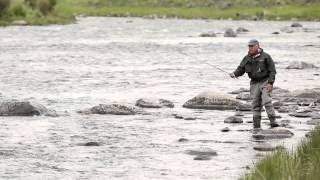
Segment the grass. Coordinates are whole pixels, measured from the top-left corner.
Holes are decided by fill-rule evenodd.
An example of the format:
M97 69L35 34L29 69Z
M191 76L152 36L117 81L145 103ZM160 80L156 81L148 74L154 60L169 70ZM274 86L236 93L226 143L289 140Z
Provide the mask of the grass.
M168 18L173 17L189 19L205 18L206 19L227 19L231 18L236 20L243 19L289 20L293 18L299 20L320 20L320 4L318 0L307 0L312 3L308 3L302 4L297 2L303 1L305 0L287 0L288 3L282 3L282 5L275 4L276 1L268 0L255 0L238 0L236 4L227 4L228 1L216 0L129 0L71 0L57 0L57 4L52 12L44 15L37 10L31 8L25 4L23 0L12 0L11 6L6 14L0 16L0 25L8 25L15 20L24 20L31 24L43 25L48 24L65 24L75 21L75 16L79 15L92 16L123 16L146 17L144 16L163 17ZM16 6L21 6L26 15L21 15L14 10Z
M320 176L320 127L318 127L312 132L311 137L306 138L300 145L295 152L290 152L286 150L282 149L276 151L268 155L257 163L254 169L243 177L240 179L251 180L313 180L318 180Z

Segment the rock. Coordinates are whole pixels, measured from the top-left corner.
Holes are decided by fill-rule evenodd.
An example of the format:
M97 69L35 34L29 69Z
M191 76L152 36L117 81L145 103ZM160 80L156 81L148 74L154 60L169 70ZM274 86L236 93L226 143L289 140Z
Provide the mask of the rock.
M275 102L273 102L274 109L278 109L285 104L281 103L283 102L277 101Z
M280 127L285 127L289 126L290 122L290 120L281 120L279 124L280 124Z
M268 143L262 143L258 144L258 145L253 147L254 150L261 151L272 151L278 148L276 147L275 147Z
M224 34L224 37L237 37L236 31L235 33L231 28L230 28L226 30Z
M292 33L295 31L290 27L283 27L285 28L281 28L280 31L287 33Z
M278 112L283 113L294 112L299 108L296 106L281 106L278 110Z
M301 98L308 98L313 100L316 99L320 99L320 89L304 89L306 90L301 90L295 91L291 94L294 94L294 97Z
M224 123L243 123L243 119L235 116L231 116L227 118L224 120Z
M192 150L188 150L187 149L186 154L198 156L217 156L217 152L209 148L200 148L198 149Z
M199 155L195 157L194 156L194 160L211 160L211 156L205 155Z
M35 102L25 101L10 100L6 100L2 102L0 102L0 116L35 116L44 115L51 116L55 116L57 115L55 111L49 110L44 106Z
M154 100L150 99L141 99L137 100L135 105L139 107L148 108L159 108L166 107L173 108L174 106L174 105L171 101L163 99Z
M135 108L122 105L118 104L112 104L108 105L104 104L100 104L97 106L95 106L87 110L82 111L78 111L79 113L88 114L105 114L122 115L133 115L137 113L137 111Z
M253 134L252 136L257 139L270 139L287 138L292 137L294 134L289 130L285 128L281 127L275 127L277 128L268 129L259 131L259 132Z
M24 26L29 24L27 21L23 20L16 20L12 22L11 25L18 26Z
M183 115L173 114L174 118L179 119L183 119L185 117L181 116Z
M177 141L180 142L188 142L189 140L185 138L181 138Z
M220 130L223 132L229 132L231 130L227 127L224 128Z
M196 120L196 118L192 117L185 117L184 120Z
M97 142L86 142L88 143L83 143L77 144L80 146L99 146L101 145Z
M250 95L250 93L241 93L237 95L236 98L236 99L245 100L251 100L252 99Z
M216 37L216 36L215 32L211 31L212 32L202 33L201 32L200 37Z
M200 109L206 109L225 110L231 110L236 109L237 106L241 104L240 102L226 95L216 92L204 92L202 93L201 93L195 97L189 100L183 104L183 107L187 108Z
M294 61L290 63L289 66L286 67L286 69L305 69L314 68L318 68L318 67L312 64L301 61Z
M311 117L311 114L310 113L300 112L297 112L293 113L289 113L289 116L299 117L300 118L304 118Z
M296 23L293 23L292 22L291 27L303 27L300 23L294 22Z
M235 116L244 116L244 114L240 111L236 111L234 115Z
M245 28L241 27L240 27L236 29L236 32L239 33L244 33L249 32L249 30Z
M273 34L277 35L281 33L279 32L273 32L272 34Z
M250 92L250 90L245 88L241 88L239 89L234 91L228 92L231 94L239 94L245 92Z
M239 104L236 108L237 111L252 111L252 105L250 104L246 104L240 103L242 104Z
M273 97L277 98L288 97L288 96L290 92L289 90L283 89L278 87L274 87L272 91L272 93Z

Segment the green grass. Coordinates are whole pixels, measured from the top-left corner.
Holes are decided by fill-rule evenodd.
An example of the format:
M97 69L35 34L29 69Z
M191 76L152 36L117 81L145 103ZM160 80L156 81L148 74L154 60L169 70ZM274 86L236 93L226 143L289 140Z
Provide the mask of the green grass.
M300 145L295 152L290 152L286 150L278 150L268 155L261 160L256 164L254 169L243 177L242 179L249 180L312 180L318 180L320 176L320 127L317 127L312 133L311 137L305 139Z
M125 16L142 17L147 16L168 17L166 18L174 17L190 19L204 18L213 19L227 19L231 18L236 20L245 19L289 20L293 18L299 20L320 20L320 5L319 0L309 0L311 3L302 4L297 2L303 1L305 0L292 0L280 1L283 2L288 2L278 6L273 0L238 0L236 4L226 5L227 3L222 0L208 1L210 0L123 0L57 0L57 4L52 12L47 15L43 15L39 11L32 9L23 3L23 0L12 0L13 4L20 4L27 15L24 16L13 14L12 6L5 15L0 16L0 25L8 25L14 20L25 20L32 24L63 24L75 21L75 15L98 16Z

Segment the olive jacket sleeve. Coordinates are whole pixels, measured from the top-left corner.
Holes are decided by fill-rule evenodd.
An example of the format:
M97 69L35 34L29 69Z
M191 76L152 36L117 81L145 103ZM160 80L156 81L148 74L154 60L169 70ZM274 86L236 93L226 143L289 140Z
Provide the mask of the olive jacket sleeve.
M275 64L272 58L270 58L272 57L268 55L267 62L267 68L269 76L268 79L268 83L273 84L275 80L276 71Z

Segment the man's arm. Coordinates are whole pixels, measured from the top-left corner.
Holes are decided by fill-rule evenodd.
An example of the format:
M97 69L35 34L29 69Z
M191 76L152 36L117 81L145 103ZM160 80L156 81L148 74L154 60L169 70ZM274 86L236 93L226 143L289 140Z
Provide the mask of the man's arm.
M230 73L230 77L235 78L241 76L245 73L245 66L246 62L245 57L241 62L240 64L234 72Z
M268 70L269 74L268 81L269 84L273 85L273 84L275 80L276 71L275 66L273 59L269 56L267 63L268 61Z

